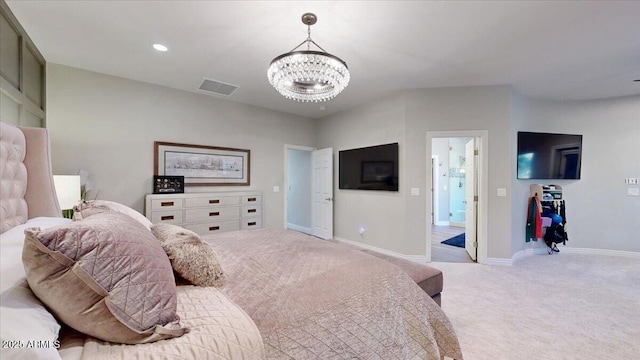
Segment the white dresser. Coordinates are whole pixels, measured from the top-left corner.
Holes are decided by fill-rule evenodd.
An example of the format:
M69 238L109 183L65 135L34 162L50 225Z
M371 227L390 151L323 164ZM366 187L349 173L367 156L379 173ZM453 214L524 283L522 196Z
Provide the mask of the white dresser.
M202 235L238 230L256 229L262 227L262 195L258 192L245 191L247 192L217 192L173 194L146 194L145 209L145 216L153 223L169 223L181 226Z

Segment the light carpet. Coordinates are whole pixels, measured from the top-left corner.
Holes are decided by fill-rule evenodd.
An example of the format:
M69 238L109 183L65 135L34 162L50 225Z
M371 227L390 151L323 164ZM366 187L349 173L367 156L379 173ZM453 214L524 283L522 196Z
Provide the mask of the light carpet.
M523 359L617 359L640 359L640 259L600 255L568 254L562 253L551 255L534 255L521 259L512 266L493 266L477 264L434 262L430 264L444 273L443 308L455 327L466 360Z

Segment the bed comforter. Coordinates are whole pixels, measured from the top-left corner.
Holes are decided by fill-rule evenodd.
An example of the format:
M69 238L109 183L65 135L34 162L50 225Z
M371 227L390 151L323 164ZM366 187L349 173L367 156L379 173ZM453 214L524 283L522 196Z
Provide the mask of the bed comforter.
M177 312L181 319L181 324L191 331L180 337L150 343L131 345L106 342L69 329L62 334L59 352L63 359L110 360L148 359L244 359L251 360L264 358L264 348L260 333L251 319L221 291L215 288L188 286L178 286L178 303Z
M204 237L215 249L219 256L227 277L227 283L221 289L252 318L261 333L265 347L266 359L440 359L444 356L462 360L459 343L451 323L438 305L403 271L394 265L362 252L341 245L326 242L289 230L262 229L226 233Z

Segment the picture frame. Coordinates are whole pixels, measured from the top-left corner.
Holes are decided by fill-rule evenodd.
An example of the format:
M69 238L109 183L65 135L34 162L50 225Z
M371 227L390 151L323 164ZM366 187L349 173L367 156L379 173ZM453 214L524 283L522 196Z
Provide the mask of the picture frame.
M154 146L154 175L173 176L184 176L184 186L250 186L250 150L222 147L164 142L155 141Z

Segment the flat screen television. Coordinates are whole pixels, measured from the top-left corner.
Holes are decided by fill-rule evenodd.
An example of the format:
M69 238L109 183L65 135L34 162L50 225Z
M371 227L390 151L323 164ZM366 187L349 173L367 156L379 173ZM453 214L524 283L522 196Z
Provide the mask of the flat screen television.
M530 132L518 132L517 143L517 179L580 179L581 166L582 140L582 135Z
M339 151L339 189L368 190L393 191L398 191L398 143L391 143L382 145Z

